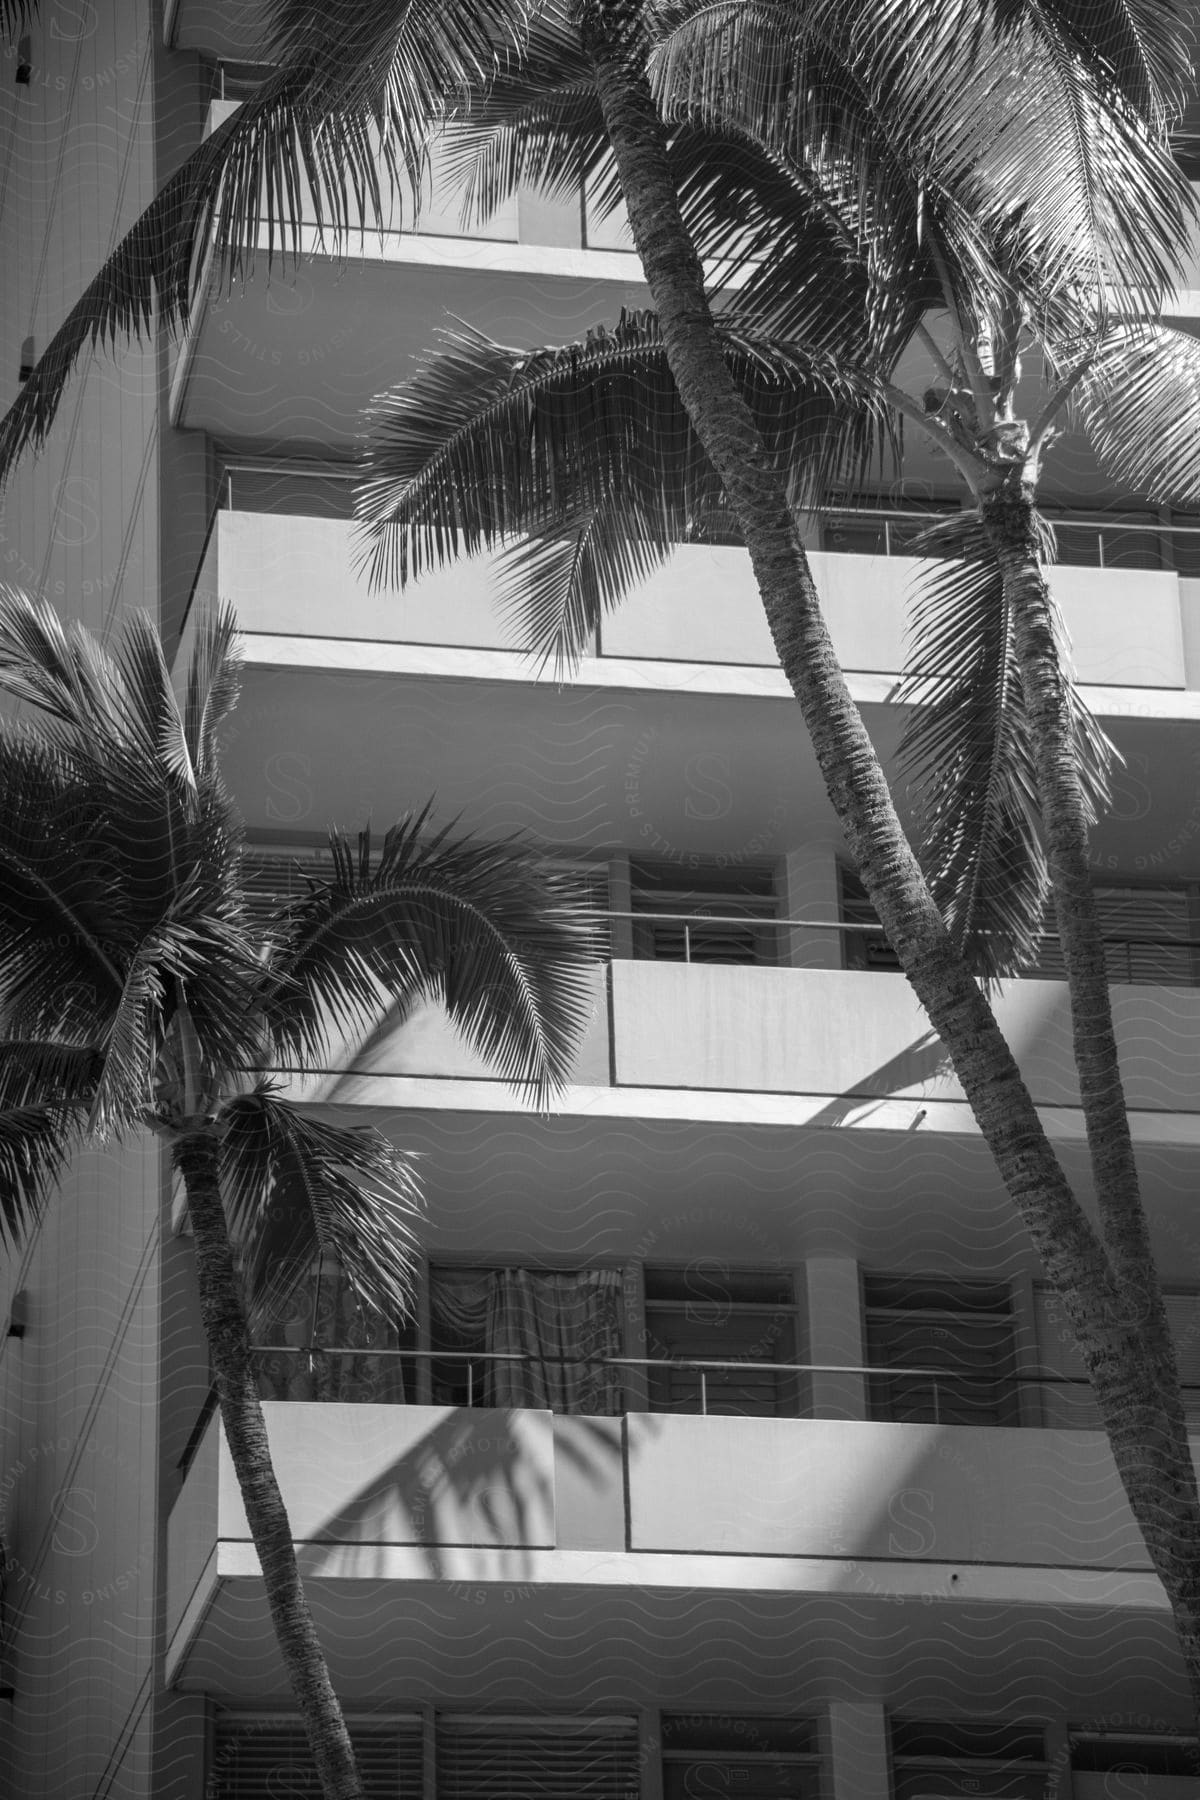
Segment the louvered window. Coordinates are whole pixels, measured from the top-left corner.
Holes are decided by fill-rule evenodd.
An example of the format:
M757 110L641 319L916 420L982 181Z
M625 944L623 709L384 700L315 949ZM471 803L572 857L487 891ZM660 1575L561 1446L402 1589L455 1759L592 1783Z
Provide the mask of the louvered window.
M943 1723L896 1718L891 1721L891 1744L893 1771L893 1800L1012 1800L1042 1800L1051 1766L1045 1757L1044 1734L1039 1726L1018 1722L983 1720Z
M1165 1735L1139 1738L1107 1733L1102 1735L1082 1734L1071 1738L1071 1800L1115 1800L1118 1795L1145 1800L1194 1800L1200 1768L1200 1748L1194 1738Z
M862 928L843 932L843 965L849 969L888 972L897 972L900 968L899 960L880 928L878 917L857 874L839 864L839 894L841 919L846 924Z
M1105 948L1110 982L1133 984L1191 986L1200 981L1200 906L1194 886L1097 886L1094 891ZM1062 954L1056 940L1043 943L1036 963L1026 973L1042 978L1066 979ZM1049 918L1046 929L1053 931L1053 918Z
M1100 1415L1063 1305L1051 1288L1037 1287L1034 1294L1039 1371L1040 1419L1045 1427L1101 1430ZM1194 1291L1170 1291L1163 1296L1178 1358L1185 1408L1190 1425L1200 1428L1200 1295Z
M637 1727L633 1718L493 1718L443 1714L437 1721L437 1800L639 1800Z
M662 1730L663 1800L781 1800L816 1800L820 1790L820 1763L816 1728L812 1721L745 1716L663 1715Z
M321 1788L310 1759L304 1728L293 1716L228 1714L218 1718L207 1792L208 1800L277 1800L284 1794L291 1800L320 1796ZM367 1800L405 1800L422 1792L422 1723L417 1716L387 1719L347 1719Z
M286 902L303 899L308 890L308 877L326 877L332 868L329 854L309 848L292 851L247 847L243 853L242 882L249 906L259 915L270 915Z
M773 923L779 912L772 867L764 864L730 871L703 864L684 873L678 866L635 862L631 864L634 956L642 959L717 964L776 963L779 959L779 927Z
M1014 1329L1010 1293L1004 1285L867 1274L863 1283L869 1399L872 1418L896 1422L991 1426L1018 1424Z
M683 1269L649 1268L645 1271L646 1355L653 1360L646 1377L650 1410L752 1416L797 1416L800 1410L800 1375L784 1366L797 1362L797 1312L791 1277L786 1271L743 1271L700 1258Z

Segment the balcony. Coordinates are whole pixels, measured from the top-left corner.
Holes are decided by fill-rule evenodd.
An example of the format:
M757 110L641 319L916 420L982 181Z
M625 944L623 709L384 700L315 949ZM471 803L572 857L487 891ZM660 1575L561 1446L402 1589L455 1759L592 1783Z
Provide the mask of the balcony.
M865 1106L898 1100L924 1105L963 1103L963 1094L905 978L871 971L618 960L607 971L575 1070L578 1087L704 1093L807 1096L818 1102L813 1124L837 1125ZM1200 989L1122 984L1113 989L1113 1008L1128 1105L1135 1114L1195 1115L1200 1108ZM368 1042L342 1041L331 1056L329 1074L308 1078L304 1091L314 1102L395 1104L393 1079L416 1080L431 1100L428 1080L489 1084L505 1109L519 1104L452 1030L441 1009L429 1004L401 1027L379 1029ZM1007 983L995 1000L996 1014L1038 1106L1077 1110L1079 1102L1072 1057L1068 990L1060 980L1020 980ZM477 1088L469 1102L465 1091L455 1104L481 1104Z
M962 1704L979 1703L1020 1640L1047 1629L1045 1570L1055 1569L1056 1671L1050 1678L1035 1654L1035 1677L1090 1700L1097 1607L1121 1609L1128 1633L1155 1630L1155 1587L1103 1439L1098 1434L716 1416L631 1414L623 1420L556 1417L539 1410L474 1411L418 1406L267 1404L268 1434L315 1614L343 1698L362 1702L403 1680L406 1692L458 1697L501 1630L505 1671L489 1694L578 1679L576 1633L586 1642L592 1675L635 1642L640 1677L672 1697L695 1675L695 1627L706 1644L706 1680L740 1685L762 1660L762 1703L774 1703L787 1643L875 1644L901 1689L905 1659L945 1654L948 1632L967 1631L976 1649L947 1680ZM254 1702L279 1680L260 1581L223 1436L211 1423L188 1470L168 1523L168 1677L179 1686ZM746 1644L738 1618L755 1591L755 1644ZM807 1670L797 1705L822 1674Z
M403 593L373 593L359 570L354 525L348 518L256 511L254 481L234 471L225 490L235 506L218 511L195 592L230 600L238 610L251 656L270 654L263 639L371 642L512 651L520 648L496 611L492 560L483 556L431 573ZM669 566L635 592L601 626L596 658L663 664L659 686L674 686L671 663L778 668L745 550L730 546L681 545ZM1200 582L1166 567L1114 567L1062 563L1052 571L1052 583L1071 634L1077 673L1082 683L1105 687L1179 689L1200 682L1200 661L1190 670L1184 644L1194 635L1200 651ZM848 672L897 675L903 668L914 578L926 564L905 554L885 521L879 537L897 553L815 550L811 557L836 647ZM348 510L348 492L329 477L292 478L292 489L308 487L311 507Z

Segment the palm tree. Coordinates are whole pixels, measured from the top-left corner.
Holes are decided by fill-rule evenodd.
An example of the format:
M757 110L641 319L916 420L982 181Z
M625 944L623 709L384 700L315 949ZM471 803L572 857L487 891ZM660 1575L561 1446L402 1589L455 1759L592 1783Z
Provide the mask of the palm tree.
M927 433L964 477L972 508L925 546L950 555L922 608L936 683L917 664L906 697L922 700L905 747L927 798L924 861L955 945L989 976L1028 961L1050 886L1067 970L1081 1095L1104 1233L1103 1250L1080 1231L1067 1306L1129 1325L1124 1372L1104 1397L1104 1350L1081 1341L1112 1436L1137 1369L1141 1429L1157 1449L1158 1502L1113 1437L1134 1510L1149 1535L1164 1498L1175 1516L1160 1559L1196 1689L1200 1520L1173 1351L1142 1205L1117 1057L1103 943L1089 876L1086 835L1104 791L1107 744L1072 692L1043 566L1048 544L1035 502L1043 458L1071 404L1107 466L1144 487L1195 496L1200 362L1194 343L1155 320L1189 209L1181 178L1156 135L1153 72L1126 57L1104 92L1088 93L1083 60L1071 44L1065 93L1039 74L1028 37L965 56L963 30L933 60L956 108L922 128L927 96L890 39L863 47L820 8L689 7L653 42L639 12L598 2L582 11L582 40L551 20L509 80L494 83L465 133L461 164L480 211L525 179L556 186L581 168L624 197L658 312L559 352L516 353L465 335L375 408L363 511L375 534L374 575L399 579L449 552L533 536L510 560L511 593L534 644L560 656L578 651L602 610L681 539L732 509L750 552L778 647L872 900L973 1101L969 999L935 962L937 925L914 864L888 896L859 848L866 839L880 871L899 834L876 766L854 783L864 739L843 684L812 681L828 651L795 529L785 543L783 515L852 480L868 460L872 436L907 423ZM1054 131L1059 110L1107 164L1104 183L1047 155L1053 135L1025 133L1044 163L1013 184L1014 93ZM717 323L707 306L693 243L745 277ZM915 343L936 384L920 396L899 384L898 365ZM1040 382L1019 396L1021 363L1035 353ZM1067 1188L1043 1141L1041 1177ZM873 185L854 179L863 148L867 139ZM904 912L926 945L904 943ZM1035 796L1047 850L1029 818Z
M65 633L50 605L0 593L0 688L37 709L37 720L0 727L0 1000L7 1034L0 1046L0 1230L11 1244L27 1233L74 1149L143 1128L166 1143L187 1197L203 1321L224 1430L259 1559L274 1628L326 1797L351 1800L363 1793L346 1729L302 1590L288 1519L273 1469L251 1352L251 1324L303 1280L318 1253L334 1254L361 1308L394 1316L406 1309L417 1188L406 1157L378 1130L334 1124L286 1097L271 1070L321 1067L332 1031L361 1028L430 995L498 1072L542 1102L566 1079L589 1003L592 927L567 878L549 873L528 849L431 834L427 809L393 827L374 851L369 836L331 835L332 869L297 900L263 908L247 901L240 827L220 775L219 728L238 697L234 618L226 611L199 630L182 700L178 700L152 623L134 615L113 655L80 627ZM288 1217L287 1244L267 1222L270 1210Z
M1179 0L878 0L742 1L697 9L701 15L762 21L764 43L801 38L808 78L780 82L767 61L754 104L793 124L799 171L824 158L862 208L857 231L873 246L866 271L839 288L823 278L845 254L844 222L829 215L819 183L775 172L802 197L805 230L790 234L798 306L813 322L786 350L796 387L829 393L827 359L880 327L883 285L908 247L915 329L931 305L971 323L959 370L939 343L948 396L970 376L944 422L971 420L1000 490L1023 486L1024 454L1008 419L987 412L984 323L1012 321L1002 250L1007 243L1024 271L1040 258L1059 326L1067 322L1079 291L1119 303L1126 343L1077 341L1067 391L1104 379L1165 390L1153 329L1154 297L1171 278L1185 199L1165 152L1164 128L1190 75ZM1130 1500L1170 1597L1200 1707L1200 1512L1161 1308L1145 1323L1137 1298L1154 1279L1136 1193L1122 1209L1121 1157L1116 1158L1100 1242L1065 1179L981 989L898 823L885 778L832 652L782 469L738 381L682 208L668 74L689 64L687 5L679 58L658 58L656 11L630 0L580 0L578 44L587 81L550 97L548 142L559 111L591 103L611 152L656 311L658 347L692 433L749 550L780 660L799 703L848 845L903 968L947 1048L996 1163L1071 1317ZM179 172L81 297L0 429L0 472L46 431L81 347L149 327L153 299L169 327L185 322L210 234L230 280L245 268L256 244L261 195L269 194L273 247L299 252L293 202L305 177L322 230L335 241L380 216L384 186L419 183L427 120L500 68L529 23L522 10L397 0L379 9L344 0L317 25L303 0L278 0L273 19L278 72ZM1007 682L1009 659L1025 658L1026 727L1042 732L1043 804L1077 829L1079 793L1062 774L1075 748L1043 591L1031 577L1029 513L997 501L979 510L992 561L1007 546L999 593L1006 612L990 667ZM1086 892L1058 872L1073 988L1097 998L1097 969L1088 963ZM581 563L616 554L618 530L601 494L593 506ZM1120 1099L1102 1065L1087 1102L1095 1117L1107 1081L1111 1133ZM726 78L718 56L710 92L690 73L701 116ZM709 182L709 212L721 213L720 194ZM816 286L804 278L815 247Z

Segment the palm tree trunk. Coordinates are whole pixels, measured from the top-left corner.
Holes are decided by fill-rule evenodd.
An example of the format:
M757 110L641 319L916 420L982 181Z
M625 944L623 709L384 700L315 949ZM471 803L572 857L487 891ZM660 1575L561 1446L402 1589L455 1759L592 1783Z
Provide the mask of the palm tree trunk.
M867 890L910 982L945 1046L1002 1178L1065 1306L1094 1386L1118 1470L1156 1569L1171 1599L1197 1714L1200 1718L1200 1510L1169 1449L1171 1432L1158 1395L1156 1371L1100 1245L1062 1171L991 1008L955 950L897 818L885 777L833 651L801 540L756 425L726 367L705 291L701 266L682 219L662 126L645 75L645 47L638 0L583 0L581 25L635 240L660 323L669 365L689 418L732 503L747 545L780 662L800 706L834 808Z
M1120 1069L1104 943L1090 875L1087 812L1074 749L1067 689L1053 601L1040 565L1035 489L1022 467L1014 463L981 498L981 518L1001 571L1034 751L1056 921L1067 973L1072 1015L1073 1050L1104 1240L1119 1287L1141 1322L1142 1333L1156 1365L1159 1390L1170 1433L1165 1449L1177 1460L1180 1481L1190 1489L1198 1518L1200 1510L1175 1353L1144 1209Z
M1052 599L1040 565L1035 490L1020 465L1013 465L981 499L981 520L998 562L1014 630L1014 643L1030 726L1057 928L1067 972L1072 1014L1073 1051L1104 1239L1121 1291L1139 1297L1145 1335L1158 1364L1163 1404L1185 1443L1186 1429L1177 1365L1144 1210L1119 1063L1105 950L1090 873L1087 811L1075 754L1067 689Z
M253 1373L248 1327L229 1241L220 1187L219 1146L214 1132L201 1128L182 1133L174 1143L174 1161L184 1181L195 1244L202 1319L212 1359L223 1427L261 1568L275 1635L300 1711L325 1800L365 1800L352 1746L301 1585L289 1520L273 1469L262 1409Z

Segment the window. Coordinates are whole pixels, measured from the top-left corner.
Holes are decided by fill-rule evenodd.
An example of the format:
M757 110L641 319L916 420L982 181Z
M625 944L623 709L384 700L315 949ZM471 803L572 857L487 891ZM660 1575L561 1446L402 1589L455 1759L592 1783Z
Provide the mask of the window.
M732 1270L714 1259L699 1259L683 1269L646 1269L646 1356L655 1360L646 1373L650 1410L752 1416L797 1416L799 1412L799 1374L782 1366L796 1362L796 1305L789 1273Z
M417 1398L416 1320L394 1321L363 1311L335 1259L326 1257L313 1264L306 1277L278 1304L265 1298L254 1322L254 1360L260 1396L266 1400L414 1403ZM286 1242L286 1220L280 1220L281 1250Z
M633 953L636 958L716 964L776 963L779 959L778 927L768 922L779 917L773 865L750 865L734 870L705 865L685 871L678 866L633 861L630 869L633 920Z
M1106 952L1110 981L1188 986L1200 983L1200 899L1193 884L1164 885L1096 886L1094 890ZM1065 979L1065 967L1057 940L1043 942L1037 961L1026 973L1042 978ZM1054 932L1052 912L1045 925L1048 931Z
M1050 1427L1101 1430L1100 1414L1063 1305L1054 1290L1041 1284L1033 1290L1037 1350L1041 1424ZM1185 1411L1192 1427L1200 1426L1200 1294L1193 1290L1168 1290L1163 1298L1178 1357Z
M1080 1800L1107 1800L1117 1789L1172 1800L1195 1792L1196 1775L1200 1770L1200 1748L1193 1737L1163 1735L1138 1738L1104 1733L1071 1735L1071 1775L1084 1778L1073 1782L1073 1791ZM1118 1774L1141 1778L1127 1783L1116 1783L1098 1778ZM1094 1783L1086 1779L1090 1774L1098 1777Z
M321 1787L313 1770L304 1727L294 1715L223 1714L218 1717L205 1800L276 1800L285 1793L292 1800L320 1799ZM420 1718L412 1715L383 1721L377 1718L357 1719L352 1715L346 1720L368 1800L391 1800L421 1792L422 1727Z
M843 865L839 865L840 914L842 922L866 928L843 933L843 962L847 969L893 972L900 971L899 959L883 933L875 910L858 875Z
M637 1725L633 1718L491 1718L449 1714L436 1721L437 1800L637 1800L639 1790Z
M820 1766L816 1727L811 1721L744 1716L663 1715L662 1724L663 1800L784 1800L818 1800Z
M1004 1285L868 1274L863 1281L867 1365L874 1371L867 1380L871 1418L894 1422L989 1426L1018 1424L1015 1352L1011 1296Z
M544 1407L557 1412L611 1416L622 1411L622 1370L613 1361L623 1350L621 1279L619 1270L546 1271L521 1268L437 1268L430 1275L432 1398L436 1405Z
M893 1800L1003 1800L1043 1800L1050 1764L1046 1760L1043 1728L1029 1723L987 1720L934 1722L896 1718L891 1721L891 1746L893 1770Z
M436 1718L433 1752L435 1787L439 1800L639 1800L637 1722L629 1717L492 1717L444 1714ZM221 1714L217 1720L206 1800L300 1800L320 1794L302 1725L294 1715ZM409 1800L425 1791L423 1720L417 1715L357 1717L351 1714L347 1721L368 1800Z

